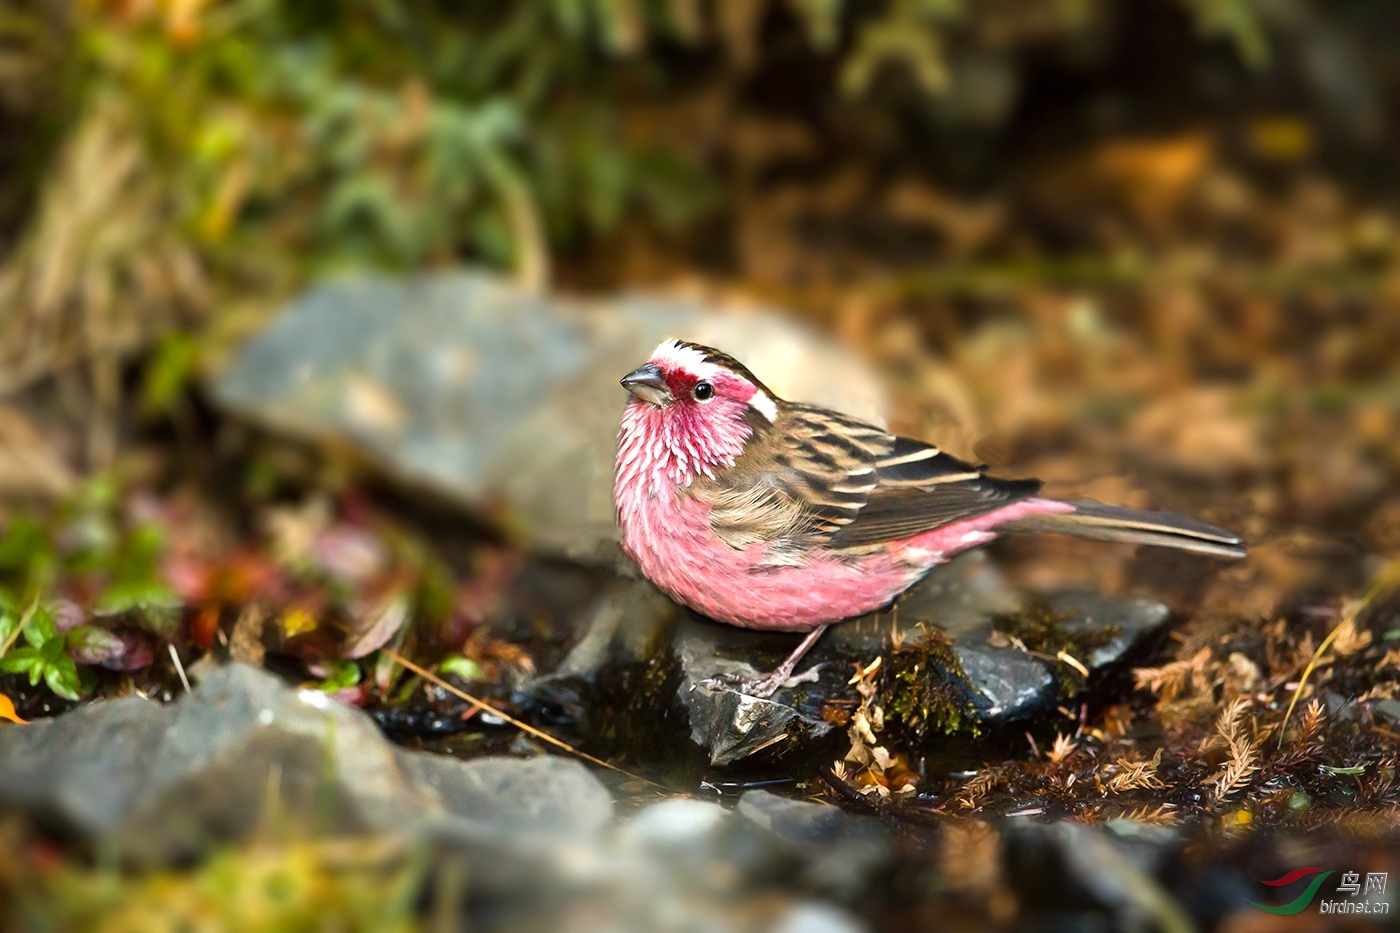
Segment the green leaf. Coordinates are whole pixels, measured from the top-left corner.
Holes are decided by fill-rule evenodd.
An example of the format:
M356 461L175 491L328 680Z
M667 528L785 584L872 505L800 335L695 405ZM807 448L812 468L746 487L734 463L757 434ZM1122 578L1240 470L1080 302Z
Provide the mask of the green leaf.
M57 695L69 700L79 700L83 694L82 683L75 663L66 655L61 655L58 659L47 665L44 672L44 679L49 688Z
M43 664L43 659L36 648L30 647L11 648L11 650L0 660L0 672L20 674L29 672L36 665L42 668Z
M39 653L43 658L46 665L54 664L61 658L66 658L67 644L66 636L61 635L55 635L38 648Z
M139 580L120 584L110 587L97 602L94 611L100 615L112 615L136 609L170 609L179 607L180 601L174 592L161 582L150 580Z
M0 535L0 567L15 569L27 568L33 563L38 555L48 551L48 542L40 524L30 517L21 515L11 520L3 535Z
M142 390L142 404L147 413L155 415L166 413L172 410L184 389L193 379L198 362L198 345L193 338L184 334L174 333L163 338L157 346L152 361L145 369Z
M24 628L24 638L29 645L36 648L40 648L55 638L58 634L54 621L46 609L42 607L37 607Z
M1357 776L1365 773L1366 767L1363 765L1344 767L1339 767L1322 765L1320 769L1329 774L1341 776Z
M476 661L454 654L444 659L438 666L438 672L444 674L453 674L466 681L476 681L484 679L484 671Z
M350 660L340 661L334 672L321 683L320 689L330 692L354 686L359 683L362 678L362 672L360 666L355 662Z

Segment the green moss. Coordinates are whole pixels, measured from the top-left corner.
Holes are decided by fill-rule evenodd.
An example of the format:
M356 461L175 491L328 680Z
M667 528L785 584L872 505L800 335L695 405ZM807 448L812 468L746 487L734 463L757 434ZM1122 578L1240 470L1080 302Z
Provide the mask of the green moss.
M966 730L975 735L980 731L974 719L975 709L964 671L946 636L936 631L926 631L913 641L908 641L890 651L881 670L879 696L887 721L903 728L919 740L935 733L950 735Z

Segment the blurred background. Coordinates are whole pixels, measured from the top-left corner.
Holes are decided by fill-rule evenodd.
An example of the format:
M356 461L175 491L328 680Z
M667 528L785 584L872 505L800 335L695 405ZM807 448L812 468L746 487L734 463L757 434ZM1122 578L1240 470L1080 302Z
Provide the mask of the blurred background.
M952 815L857 892L801 883L845 912L789 920L883 926L906 919L1017 926L1052 909L1017 887L1015 851L994 817L1056 788L1059 814L1092 825L1124 815L1208 842L1191 858L1262 860L1247 888L1193 889L1142 908L1164 928L1275 929L1236 914L1261 879L1303 864L1262 832L1328 831L1355 865L1384 865L1395 824L1397 609L1400 509L1400 6L1380 0L531 0L508 4L321 0L5 0L0 18L0 687L16 719L37 720L112 695L175 699L230 657L374 714L406 746L422 746L431 718L477 711L401 665L414 660L646 776L610 786L622 809L697 787L666 782L675 756L579 725L598 696L544 699L520 686L570 658L610 577L609 439L622 400L612 384L669 331L711 335L787 396L856 408L1001 473L1044 477L1051 493L1189 513L1242 532L1253 553L1233 566L1050 538L1003 542L991 554L1016 587L1158 595L1176 621L1079 718L1073 749L1046 757L1064 723L997 755L1000 772L916 767L922 810ZM198 929L452 928L466 880L412 853L336 853L268 829L181 870L105 863L101 830L52 827L27 797L7 811L0 884L19 929L150 929L200 916ZM1094 770L1113 760L1140 778L1131 808L1075 797L1066 767ZM746 905L714 921L754 930L790 921L727 887L710 901ZM540 752L498 720L454 755ZM844 785L881 801L904 786L885 756ZM794 764L781 793L841 802L840 792ZM1312 724L1286 763L1264 761L1301 719ZM1309 751L1330 715L1338 748ZM514 362L558 376L510 383ZM247 893L286 878L282 900Z

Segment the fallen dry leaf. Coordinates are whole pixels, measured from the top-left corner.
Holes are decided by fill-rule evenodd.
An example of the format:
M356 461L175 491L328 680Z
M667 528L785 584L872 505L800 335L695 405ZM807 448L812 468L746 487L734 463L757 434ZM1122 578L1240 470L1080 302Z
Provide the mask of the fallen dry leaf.
M13 701L7 696L0 694L0 719L5 719L18 724L28 724L28 720L23 719L18 716Z

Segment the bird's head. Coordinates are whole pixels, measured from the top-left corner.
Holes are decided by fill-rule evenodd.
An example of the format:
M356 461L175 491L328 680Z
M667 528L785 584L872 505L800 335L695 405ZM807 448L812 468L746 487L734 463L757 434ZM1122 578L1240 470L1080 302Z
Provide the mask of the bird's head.
M667 470L680 485L686 485L700 474L712 476L715 469L731 465L751 436L771 424L778 417L777 399L745 366L726 354L710 348L678 340L662 341L646 363L621 379L621 384L631 395L623 423L624 448L629 437L650 450L657 444L671 468Z

